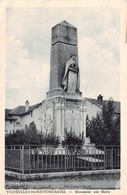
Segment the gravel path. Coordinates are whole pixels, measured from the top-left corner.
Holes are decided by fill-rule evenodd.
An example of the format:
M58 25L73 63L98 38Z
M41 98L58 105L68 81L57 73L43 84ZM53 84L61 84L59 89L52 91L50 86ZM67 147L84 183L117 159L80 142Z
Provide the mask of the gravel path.
M28 181L24 181L14 180L7 178L5 188L8 189L118 189L120 188L119 183L120 179L120 175L118 174L101 174L99 175L95 175L81 176L58 178L46 179L35 181L34 180Z

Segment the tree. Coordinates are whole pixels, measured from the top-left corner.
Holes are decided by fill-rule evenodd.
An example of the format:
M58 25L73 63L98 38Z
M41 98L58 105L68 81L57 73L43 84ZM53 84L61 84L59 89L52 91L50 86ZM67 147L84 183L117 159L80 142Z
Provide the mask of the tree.
M67 131L66 129L64 139L62 143L63 147L64 146L66 145L70 151L71 150L76 149L77 150L81 149L84 143L83 137L80 135L79 136L75 134L75 132L71 130L72 131L68 132Z
M45 144L47 145L56 146L57 147L60 143L60 141L59 136L54 135L54 133L48 133L50 134L45 134L44 138L45 140Z
M92 120L88 120L90 119L87 117L86 126L87 137L90 137L92 143L94 143L98 145L113 145L120 144L120 116L116 116L114 111L114 107L113 100L110 99L108 102L103 105L102 112L101 114L97 114L96 117L93 117Z
M60 141L59 137L54 135L53 133L46 134L41 132L38 132L37 127L36 129L36 124L33 122L35 121L31 122L28 126L26 124L25 129L17 130L16 131L16 132L11 133L5 137L5 144L8 145L27 145L25 144L30 145L54 145L56 147L59 145Z
M30 123L28 127L26 124L25 128L25 132L27 145L28 144L36 144L34 145L39 144L40 140L38 135L38 131L36 127L36 123L35 125L34 121Z
M13 131L13 133L9 132L11 133L5 137L5 144L8 145L21 145L25 143L26 141L25 131L22 129L20 130L16 130L16 132Z

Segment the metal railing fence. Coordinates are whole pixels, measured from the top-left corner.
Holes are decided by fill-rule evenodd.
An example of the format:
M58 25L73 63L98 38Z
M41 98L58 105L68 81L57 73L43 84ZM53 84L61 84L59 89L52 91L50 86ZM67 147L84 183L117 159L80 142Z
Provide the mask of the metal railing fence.
M63 146L58 147L52 146L46 146L20 145L17 145L13 146L5 146L5 169L11 171L18 172L23 174L30 173L28 174L35 173L55 172L76 171L83 170L114 169L119 169L120 167L120 146L94 146L96 147L90 146L83 146L83 148L79 149L78 150L79 146Z

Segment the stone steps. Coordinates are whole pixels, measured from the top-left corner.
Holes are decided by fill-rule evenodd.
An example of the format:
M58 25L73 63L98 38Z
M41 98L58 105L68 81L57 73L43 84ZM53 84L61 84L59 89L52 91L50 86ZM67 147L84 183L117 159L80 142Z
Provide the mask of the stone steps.
M88 145L84 145L82 149L83 155L78 157L78 159L80 159L88 162L95 163L104 163L104 159L103 161L104 157L104 151L96 148L95 145L96 144L86 144Z
M93 163L100 163L105 161L100 159L99 159L91 157L92 156L87 156L85 157L77 157L78 159L87 161Z

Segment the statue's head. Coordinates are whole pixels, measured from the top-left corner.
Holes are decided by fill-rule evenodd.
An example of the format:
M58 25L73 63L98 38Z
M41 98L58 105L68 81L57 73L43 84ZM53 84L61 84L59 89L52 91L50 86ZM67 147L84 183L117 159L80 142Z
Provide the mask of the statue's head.
M70 56L75 62L76 60L76 56L77 58L76 54L71 54Z

